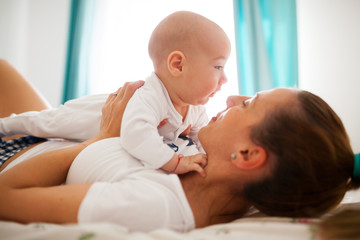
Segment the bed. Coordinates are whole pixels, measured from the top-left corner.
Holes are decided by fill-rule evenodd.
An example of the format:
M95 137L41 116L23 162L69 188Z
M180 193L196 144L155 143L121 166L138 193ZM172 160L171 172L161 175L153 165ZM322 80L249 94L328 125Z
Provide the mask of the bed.
M227 224L220 224L193 230L187 233L179 233L165 229L159 229L148 232L130 232L124 227L119 225L108 223L86 224L55 224L41 223L21 224L13 222L4 221L0 221L0 240L22 240L33 239L42 240L48 239L55 240L59 239L74 240L109 240L130 239L153 240L210 240L214 239L235 240L244 239L248 240L255 239L280 240L284 239L301 240L305 240L315 239L315 235L316 229L314 225L320 219L302 219L286 218L266 217L255 214L250 217L239 219ZM360 208L360 190L348 192L335 212L347 207L355 207Z

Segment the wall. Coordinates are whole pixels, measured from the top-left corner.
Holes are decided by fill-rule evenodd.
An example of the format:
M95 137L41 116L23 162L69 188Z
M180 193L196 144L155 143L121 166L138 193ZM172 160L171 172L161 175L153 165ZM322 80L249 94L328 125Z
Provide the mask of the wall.
M327 101L341 117L350 136L354 150L360 152L360 107L356 105L360 102L359 98L360 82L360 29L358 25L360 21L360 1L356 0L298 0L297 5L298 15L299 53L299 71L300 87L313 92L317 94ZM66 48L69 7L69 0L0 0L0 57L8 60L43 93L53 106L60 104L62 88Z
M299 70L300 87L310 91L320 96L327 101L332 108L337 112L343 121L350 137L354 151L360 152L360 52L360 1L356 0L297 0L298 20Z
M70 0L65 0L0 0L0 58L8 60L14 66L19 70L21 74L33 84L44 96L49 101L52 106L56 106L60 104L62 94L67 40L69 12Z

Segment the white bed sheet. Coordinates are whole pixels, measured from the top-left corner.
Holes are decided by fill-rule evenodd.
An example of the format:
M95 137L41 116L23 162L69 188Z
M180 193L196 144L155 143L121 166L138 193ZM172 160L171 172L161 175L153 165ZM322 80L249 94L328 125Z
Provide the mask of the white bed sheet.
M296 222L291 219L259 218L261 219L243 219L232 223L215 225L200 229L196 229L186 233L179 233L165 229L160 229L146 233L144 232L128 232L126 228L118 225L108 223L94 224L86 224L78 225L74 224L68 225L63 225L39 223L34 223L25 225L12 222L0 222L0 239L13 240L43 239L60 240L101 240L105 239L110 240L129 239L158 240L162 239L173 240L182 240L186 239L197 240L209 240L214 239L235 240L244 239L248 240L255 239L267 239L271 240L292 239L297 240L312 239L313 233L311 225Z
M56 240L104 240L134 239L145 240L211 240L215 239L234 240L244 239L249 240L255 239L280 240L306 240L315 239L315 228L313 224L319 219L300 219L286 218L264 217L253 217L239 219L231 223L215 225L200 229L196 229L186 233L179 233L165 229L160 229L149 232L130 232L124 227L114 224L108 223L86 224L56 224L40 223L22 224L6 221L0 221L0 240L28 240L32 239L43 240L47 239ZM352 205L360 206L360 190L358 191L352 191L347 194L342 202L341 207Z

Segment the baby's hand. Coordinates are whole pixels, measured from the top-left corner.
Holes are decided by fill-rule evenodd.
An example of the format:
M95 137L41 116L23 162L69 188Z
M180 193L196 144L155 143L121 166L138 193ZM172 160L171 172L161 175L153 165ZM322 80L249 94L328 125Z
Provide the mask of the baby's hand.
M200 153L195 155L190 156L186 156L182 157L179 154L178 158L180 156L180 159L178 164L176 168L173 172L179 174L187 173L188 172L192 171L196 171L202 175L203 176L205 176L205 173L204 168L207 164L207 156L204 154Z

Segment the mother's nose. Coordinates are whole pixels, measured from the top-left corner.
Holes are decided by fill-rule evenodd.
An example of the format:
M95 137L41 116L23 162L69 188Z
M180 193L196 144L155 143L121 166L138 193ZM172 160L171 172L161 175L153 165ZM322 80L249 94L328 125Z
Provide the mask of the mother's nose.
M227 98L226 104L228 108L242 104L243 101L249 98L250 97L238 95L232 95Z

